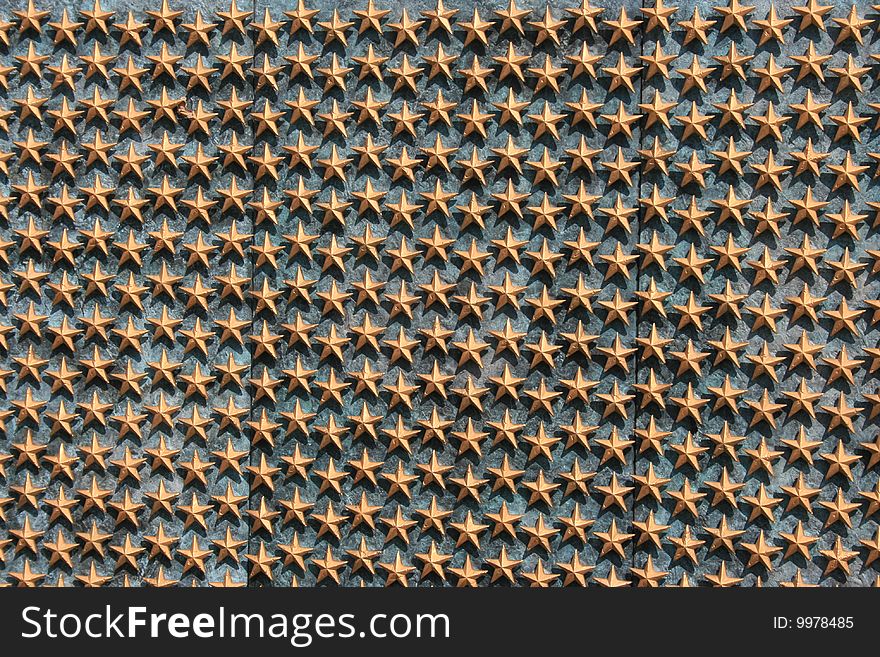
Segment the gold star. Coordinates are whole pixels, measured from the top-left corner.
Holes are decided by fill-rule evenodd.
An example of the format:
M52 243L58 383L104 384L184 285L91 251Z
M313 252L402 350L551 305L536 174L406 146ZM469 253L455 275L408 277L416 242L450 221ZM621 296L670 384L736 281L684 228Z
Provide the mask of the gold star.
M801 15L801 21L798 29L801 31L813 26L822 31L826 31L823 16L834 9L833 5L822 6L817 0L808 0L807 4L803 6L792 6L792 10Z
M849 38L854 39L860 46L863 42L862 30L868 28L873 21L869 19L861 18L858 14L857 7L852 4L849 14L844 18L832 17L832 20L841 28L835 41L835 45L839 44Z

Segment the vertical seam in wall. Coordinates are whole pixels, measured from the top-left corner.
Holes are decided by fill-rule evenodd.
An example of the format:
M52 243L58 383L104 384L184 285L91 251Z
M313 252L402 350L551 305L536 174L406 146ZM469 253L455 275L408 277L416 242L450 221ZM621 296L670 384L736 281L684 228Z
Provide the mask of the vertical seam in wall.
M635 244L640 243L642 232L642 225L644 212L640 202L643 165L641 161L641 155L637 154L639 163L636 179L636 198L637 206L636 221ZM639 400L634 397L635 405L631 427L632 434L630 438L633 442L633 458L631 478L635 479L639 448L635 443L636 439L636 431L641 409ZM639 332L641 323L641 304L637 303L635 307L635 320L633 342L633 347L637 349ZM644 103L644 94L645 76L644 67L640 67L643 60L639 59L639 89L638 94L639 104ZM633 370L633 392L639 381L639 374L640 354L636 349ZM644 138L644 122L640 121L638 132L637 149L646 149ZM637 268L635 278L634 298L639 299L635 294L641 287L641 280L642 270L641 263L637 262ZM640 56L644 56L645 35L644 26L639 31L639 44L638 51ZM630 513L630 532L633 532L635 520L636 501L634 496ZM630 571L635 567L636 547L635 542L632 546L630 561ZM640 0L639 8L645 8L645 0Z
M251 24L256 21L257 0L252 0L251 7L251 23L246 26L245 43L250 43L252 52L251 57L251 70L256 66L256 40L253 36ZM249 126L253 137L254 132L253 127L252 112L256 94L256 85L252 74L250 80L244 87L249 87L252 105L247 115L246 130ZM254 249L250 247L247 260L250 267L248 278L250 289L254 290L255 266ZM254 379L254 351L250 344L246 343L244 347L248 357L249 379ZM252 335L255 331L256 325L254 309L255 305L253 297L249 294L246 303L250 313L250 328ZM252 421L254 417L254 402L250 380L247 385L248 409L248 420ZM253 474L249 473L245 477L248 487L248 509L253 510L254 495L252 487ZM248 442L248 464L253 466L253 441L247 427L244 432ZM253 554L252 542L253 536L253 523L247 522L247 538L248 554ZM245 569L245 580L249 588L252 584L250 570L245 561L243 565ZM256 224L251 227L251 247L256 239ZM253 183L253 177L249 167L246 174Z

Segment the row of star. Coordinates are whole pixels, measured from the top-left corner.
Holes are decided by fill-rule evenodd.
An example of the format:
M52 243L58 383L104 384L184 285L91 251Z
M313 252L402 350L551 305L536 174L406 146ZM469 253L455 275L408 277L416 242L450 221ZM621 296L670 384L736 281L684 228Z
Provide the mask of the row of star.
M576 495L603 495L603 509L616 506L626 511L625 497L635 488L618 485L614 471L611 486L588 486L598 474L616 462L627 468L630 450L636 441L621 438L615 427L605 439L588 438L598 426L565 427L568 437L565 450L579 446L590 455L601 447L602 455L597 467L584 467L576 457L569 470L554 474L541 468L531 473L532 479L519 481L527 471L510 466L511 451L506 449L499 467L484 467L491 480L491 496L504 490L516 495L527 492L527 505L555 508L554 501ZM386 488L379 480L387 483L387 500L399 495L411 501L416 481L425 489L451 493L446 478L454 464L442 464L433 450L429 461L391 467L386 461L396 450L413 451L409 443L419 431L397 432L383 429L382 434L390 439L384 457L374 462L364 447L358 459L332 458L323 469L312 467L317 458L304 455L296 442L293 454L280 457L287 466L284 477L320 481L319 495L331 490L341 495L345 480L352 478L352 486L371 484L371 489ZM666 443L671 432L658 430L652 419L646 428L635 430L641 442L639 454L653 453L670 464L673 471L695 473L729 458L734 465L747 458L750 466L740 482L724 464L718 481L704 481L692 493L704 488L712 492L711 507L726 504L738 509L738 496L755 472L771 477L783 451L769 448L764 437L756 447L739 451L745 437L732 434L727 424L719 434L709 434L715 450L694 441L690 431L681 443ZM84 513L94 508L107 513L105 501L119 490L135 490L142 481L141 467L150 460L149 472L186 473L181 485L207 485L209 473L232 478L243 477L242 459L250 456L250 450L237 450L229 437L224 448L210 453L216 460L203 460L197 448L186 462L180 448L169 447L163 435L156 447L144 449L144 457L134 457L127 445L121 458L108 460L116 474L115 488L101 488L95 475L90 486L76 491L78 497L52 503L52 520L62 517L73 523L72 510L82 504ZM107 473L106 457L113 449L102 445L93 433L90 445L76 447L81 457L61 443L56 454L45 454L51 443L36 443L29 430L22 442L10 443L10 450L0 458L3 477L8 477L4 465L17 454L18 475L24 474L24 484L9 489L18 495L19 509L35 504L48 487L35 485L32 478L51 468L50 479L70 480L95 468ZM493 446L512 447L514 459L528 448L525 467L538 462L552 464L560 436L548 435L541 422L535 435L517 435L524 425L498 423ZM469 498L480 502L490 479L478 476L472 463L460 457L472 450L481 458L480 443L484 438L469 423L467 432L450 432L462 443L454 461L468 463L465 476L448 478L456 488L457 502ZM833 450L818 454L826 463L822 486L831 485L835 479L854 482L853 469L863 462L861 456L849 452L840 439ZM638 489L634 499L664 503L671 478L658 476L650 459L645 474L632 476ZM813 499L824 490L807 485L802 470L794 486L779 486L789 498L784 514L801 507L807 514L813 514ZM788 465L802 459L811 469L820 441L809 439L802 427L795 438L782 439L782 445L789 449ZM258 466L243 466L252 477L251 491L265 487L273 494L282 468L269 466L263 453ZM241 518L238 508L248 496L235 496L228 480L225 496L214 496L220 518L228 514ZM344 427L318 427L322 436L318 454L330 445L342 450ZM866 473L880 463L880 436L854 446L867 454ZM696 504L709 493L683 497L671 494L679 503L673 515L686 508L696 518ZM422 443L442 436L450 422L439 422L439 427L431 430L432 422L420 421L426 428ZM778 498L759 505L743 497L743 501L757 509L771 521L775 518L766 512L780 504ZM862 491L859 495L873 503L865 517L870 517L880 505L879 492ZM379 440L375 425L370 425L353 440ZM859 507L851 503L844 516L829 517L828 525L840 519L850 528L849 515ZM177 493L168 493L162 505L168 512ZM820 506L831 509L834 504L820 502ZM201 506L205 514L214 507ZM4 508L13 498L4 498ZM136 514L129 517L137 526Z
M83 428L116 426L120 439L129 434L139 439L143 434L145 421L150 418L149 432L174 422L187 426L186 437L200 436L206 441L206 428L219 418L223 428L230 426L242 431L241 410L230 397L225 405L211 409L216 416L202 415L197 404L191 407L189 416L178 415L180 406L169 404L162 389L156 404L145 406L150 415L135 410L131 397L125 400L125 411L113 416L116 403L102 402L97 391L93 390L89 401L76 401L71 412L62 398L56 411L45 411L48 401L34 397L34 387L23 388L23 398L11 397L11 408L0 411L0 421L6 431L6 420L15 415L19 427L39 426L42 421L51 421L50 433L74 434L74 423L80 419ZM683 396L664 396L673 384L659 382L651 369L647 382L633 385L642 394L640 409L666 408L667 403L679 409L675 422L690 420L697 428L703 424L705 416L726 416L728 412L738 415L747 407L751 412L750 428L766 424L766 430L777 430L778 414L785 411L789 418L808 417L818 422L815 405L824 394L808 388L803 378L797 390L781 392L790 405L773 401L770 388L763 388L758 399L739 399L747 390L734 388L728 376L722 386L709 386L710 397L701 397L689 381ZM507 437L513 444L523 425L510 421L510 405L498 401L509 395L524 407L529 403L528 414L550 413L564 393L540 378L536 388L524 388L522 392L530 401L515 396L524 378L516 378L506 366L503 376L491 378L497 390L493 403L506 409L503 421L486 423L495 433L495 443ZM316 413L305 411L297 397L292 410L280 413L287 423L283 436L314 430L322 435L321 446L335 445L341 449L341 441L350 431L356 436L376 434L376 424L384 417L371 414L364 400L359 414L348 416L353 425L339 424L331 413L326 424L309 426ZM621 389L616 380L607 392L592 392L598 382L589 380L579 367L573 379L561 382L568 391L566 409L576 399L585 404L603 404L602 420L619 417L626 421L636 396ZM858 418L873 419L880 405L877 393L848 393L838 391L835 404L820 405L829 432L839 428L854 434ZM484 412L483 398L490 389L478 386L469 375L463 387L451 389L459 399L458 416L468 416L466 429L451 434L459 443L460 454L470 451L481 457L482 444L491 433L479 430L471 415ZM417 421L420 429L408 428L399 414L394 427L380 429L382 434L392 439L394 447L411 453L411 442L422 432L424 441L436 437L445 441L445 430L453 424L433 408L431 418ZM419 387L409 384L400 370L395 384L383 383L381 389L390 393L387 412L399 406L412 410ZM256 418L243 423L254 441L274 445L282 424L272 421L264 406ZM330 369L327 379L314 382L324 392L316 398L321 404L342 403L342 393L352 385ZM207 388L216 378L204 375L198 362L191 375L180 375L186 384L185 397L207 398ZM552 449L562 438L547 432L540 421L537 434L526 441L550 459ZM379 399L378 373L365 365L364 371L349 373L359 384L358 396L366 390ZM425 382L422 396L425 402L445 391L445 382L435 363L433 374L420 376ZM285 371L289 388L303 387L309 395L311 370L303 370L298 358L296 370ZM132 370L130 361L126 373L112 375L121 381L122 393L139 392L139 379L145 375ZM569 433L569 447L578 435L583 443L597 427L584 424L577 413L575 424L561 428ZM67 385L80 373L76 370L58 372L58 377L68 376ZM728 432L718 434L735 445L742 440ZM868 401L869 407L848 405L853 398ZM261 383L278 384L263 369ZM617 428L612 426L613 443L617 445ZM634 441L621 440L624 449ZM274 391L260 396L274 399ZM237 366L230 355L230 368ZM615 450L622 462L622 450Z
M594 204L602 197L588 193L582 180L577 193L561 195L570 206L554 206L545 192L540 205L525 205L532 194L518 191L509 178L505 190L490 193L497 206L482 205L472 190L467 204L453 204L459 193L445 190L438 178L432 191L417 192L428 204L412 203L404 188L397 202L386 201L387 192L366 179L363 190L351 190L352 198L358 200L357 216L388 217L391 229L398 224L414 228L415 213L461 218L462 228L474 225L483 231L487 212L497 220L506 219L515 224L530 217L536 231L546 225L555 232L559 214L568 209L568 220L595 219ZM197 190L195 198L179 198L186 188L173 186L166 175L160 186L147 188L154 201L138 197L130 186L127 195L116 197L117 187L104 186L97 174L94 186L78 188L87 195L86 210L95 208L109 214L118 206L119 222L131 219L142 225L145 205L156 211L179 212L179 203L189 209L188 220L211 224L212 211L242 214L254 209L260 223L278 224L277 211L283 201L272 201L264 187L264 201L245 201L252 190L240 187L234 178L220 193L224 200L222 208L214 208L220 202ZM705 235L705 222L714 216L712 210L702 210L693 196L687 208L667 208L678 197L664 197L655 183L650 195L639 199L639 205L626 205L619 189L612 205L599 207L606 235L619 228L627 234L632 234L632 218L642 206L650 219L669 223L669 212L683 220L678 232ZM787 200L797 210L792 223L819 226L823 219L835 224L835 238L844 234L856 241L862 240L858 230L868 216L858 212L846 198L839 212L821 213L831 203L815 198L812 186L807 186L802 197ZM53 219L75 220L77 208L84 199L71 195L64 185L59 196L43 197L49 185L38 185L31 171L25 184L13 184L20 216L43 209L44 201L54 206ZM709 200L719 210L718 225L729 221L745 228L745 214L753 200L739 197L731 185L724 197ZM333 189L328 200L315 203L326 224L348 224L347 211L353 204L338 197ZM285 189L290 211L313 212L312 200L322 190L308 188L301 177L296 188ZM291 258L301 254L311 261L311 245L320 235L308 233L300 222L296 234L283 234ZM766 231L778 233L778 223L789 215L775 211L770 200L763 210L748 210L756 222L754 236ZM91 229L78 232L89 239L85 251L109 255L109 240L115 234L103 230L97 216ZM276 255L286 248L273 240L270 231L263 231L263 242L246 247L259 255L260 266L267 262L273 270L278 267ZM361 236L351 238L358 247L358 257L370 255L377 261L381 260L378 247L386 237L373 234L369 223ZM516 241L510 225L507 240L492 240L499 249L498 263L507 258L518 263L520 250L528 241ZM403 234L400 250L386 254L398 260L393 270L403 267L413 273L412 260L425 254L409 247ZM330 246L319 251L333 265L345 272L344 262L353 249L339 246L333 233ZM864 170L847 156L841 165L834 165L841 186L852 186L858 191L859 182L853 167ZM202 239L198 248L191 249L187 268L199 262L207 266L206 258L219 247ZM239 232L224 239L224 257L232 249L241 256L251 234ZM28 251L37 245L37 238L27 237L27 230L38 236L41 231L31 219L18 235ZM580 247L565 244L574 251L587 251L584 260L590 263L594 246L587 242ZM137 252L140 244L130 231L128 242L115 243L118 250L127 244ZM0 215L9 220L8 204L14 199L8 196L0 204ZM429 240L427 255L429 259L446 252L432 247ZM67 241L56 248L77 249L68 232ZM137 264L139 252L125 256ZM537 270L545 269L553 276L553 269L542 264ZM546 254L533 260L546 262L550 255ZM877 202L867 201L868 206L877 211ZM442 233L430 239L444 240ZM169 253L174 245L167 242Z
M499 114L484 113L477 98L461 106L446 99L440 89L434 101L420 103L429 113L413 112L405 101L398 112L383 111L389 101L376 100L369 89L363 100L353 101L350 110L358 110L355 124L383 125L383 117L393 121L392 140L399 135L419 138L418 124L425 118L428 125L461 125L462 136L477 135L485 140L488 136L487 127L497 119L500 128L509 123L518 126L535 125L533 140L545 135L560 141L560 124L564 119L572 131L579 126L598 129L596 113L603 105L589 100L586 90L582 90L579 101L565 102L568 113L555 113L546 100L517 101L511 89L505 102L493 103ZM118 119L119 134L144 133L144 121L166 128L178 124L178 114L189 119L189 132L211 133L210 123L218 115L205 109L200 99L195 111L181 110L185 98L171 98L164 87L159 99L146 101L154 110L152 122L148 120L150 112L137 109L134 99L129 98L126 108L109 111L113 98L103 99L96 88L92 99L78 100L89 111L75 110L64 97L60 110L46 110L47 118L54 118L54 131L76 133L77 123L85 113L86 124L99 117L107 126ZM691 101L689 113L672 116L682 127L682 142L694 135L701 141L709 140L705 127L717 117L721 128L727 125L744 132L753 125L760 126L754 143L771 137L776 141L783 141L782 132L794 116L779 112L770 100L764 114L747 113L754 103L741 102L733 89L727 103L713 103L719 114L701 114L695 101ZM606 137L610 139L620 134L632 139L633 126L645 117L645 128L656 126L672 131L669 112L678 106L676 102L664 102L656 90L652 102L638 104L645 114L629 113L623 101L618 101L616 112L602 113L598 117L609 124ZM255 121L255 135L281 135L280 122L286 112L273 110L268 99L263 99L262 110L243 112L252 102L239 99L234 89L227 100L217 102L226 110L223 123L235 118L244 126L248 118ZM855 142L861 142L861 129L871 118L856 113L853 103L849 101L843 114L830 114L831 124L838 126L832 143L848 137ZM802 103L791 104L799 117L794 131L810 128L825 129L823 114L832 104L817 102L809 89ZM322 133L325 140L336 133L346 137L354 111L343 111L337 99L333 99L330 111L316 114L324 125ZM43 123L43 106L50 98L36 96L32 87L28 85L25 97L11 99L19 108L20 130L32 119ZM283 101L291 111L289 118L292 127L303 121L314 128L316 123L314 110L322 101L308 98L301 88L297 99ZM13 110L4 110L1 127L8 131ZM524 113L532 102L542 103L540 113ZM245 152L254 146L245 143L242 148ZM876 111L880 105L873 102L870 107ZM292 129L291 134L302 134L298 129ZM116 144L108 141L107 148Z
M627 587L632 585L650 587L668 586L692 587L691 576L684 572L675 584L664 582L670 572L656 569L650 556L644 568L633 568L630 573L619 574L616 565L612 564L606 576L590 576L595 567L582 562L576 552L568 562L559 562L549 570L539 558L532 571L522 570L515 572L523 561L510 559L506 554L485 561L493 570L489 583L485 577L489 571L474 564L468 553L461 567L437 566L426 561L421 569L429 572L415 581L435 581L432 574L438 568L443 574L439 579L448 582L446 572L455 577L455 585L461 587L485 586L503 578L515 585L522 583L534 587L549 587L560 581L562 586L578 586ZM377 566L384 571L384 585L410 586L412 573L420 570L403 562L398 554L395 561L374 563L376 556L370 557L368 550L369 566ZM348 562L336 560L328 547L323 557L313 557L308 563L316 569L316 582L342 584L342 570ZM64 587L69 585L62 572L51 584L43 583L47 575L34 569L30 561L24 560L20 570L10 572L10 578L20 586L29 587L43 586ZM825 575L838 571L849 574L849 562L857 555L837 545L822 555L827 561ZM717 572L705 575L699 581L709 586L724 587L743 585L745 578L731 575L725 562L721 562ZM259 555L246 555L252 563L251 578L256 579L262 575L271 582L275 580L271 569L279 557ZM182 580L167 572L164 565L160 565L156 575L143 578L143 586L170 587L182 585ZM74 581L88 587L108 585L115 577L100 574L93 563L88 574L74 575ZM222 579L208 581L211 587L246 587L250 582L236 581L227 569ZM798 567L792 580L778 583L782 587L810 587L819 586L804 579L802 570ZM363 563L360 551L354 551L353 566L365 576L370 568ZM126 587L135 586L126 572L119 585ZM187 586L201 586L200 580L193 575ZM293 575L290 586L300 586L299 576ZM763 586L762 578L758 577L750 586ZM880 574L872 585L880 587ZM198 567L195 560L188 570ZM285 560L292 564L289 555L285 555ZM444 559L445 555L439 554L434 557ZM358 579L363 587L366 580Z
M612 519L609 531L586 535L594 521L583 518L577 504L570 516L559 518L561 526L547 525L540 514L535 524L516 527L523 515L510 513L503 502L500 513L487 515L494 524L493 535L508 534L515 538L520 531L530 537L527 550L540 548L550 553L551 541L574 542L587 545L594 539L603 543L600 558L611 552L625 559L625 546L637 534L618 531L616 519ZM714 539L710 551L725 550L732 554L741 549L751 553L747 569L759 564L768 571L773 571L772 557L783 549L768 542L762 529L754 543L738 542L745 532L728 527L725 517L717 528L706 527L705 532ZM657 523L651 511L645 521L633 523L639 533L639 545L646 543L659 549L665 544L676 546L675 560L698 562L697 552L706 542L691 535L691 527L686 524L681 537L663 536L670 526ZM813 559L809 549L821 538L805 531L804 522L799 520L795 532L780 534L788 546L783 560L797 555L809 560ZM172 548L181 537L166 533L164 522L159 521L157 534L143 538L150 546L150 558L160 555L173 562L175 554L187 556L185 550ZM450 522L450 527L458 532L457 548L468 543L480 548L480 535L491 526L476 521L469 510L463 522ZM385 542L399 539L409 544L409 532L418 522L402 516L399 507L394 517L380 518L390 529ZM425 518L420 529L424 533L445 532L444 523L451 512L438 508L434 497L429 508L416 511ZM95 551L95 558L104 556L104 543L114 535L99 532L94 520L90 531L76 533L83 542L84 556ZM32 530L27 519L22 530L11 530L18 546L16 551L30 550L36 553L36 542L44 532ZM211 541L219 550L218 562L228 559L238 561L238 550L244 542L235 540L227 527L226 538ZM329 504L326 514L315 514L322 531L341 537L340 524L346 521L346 515L337 515ZM131 544L129 535L125 543L130 552L117 560L117 569L137 568L137 557L146 550ZM376 522L372 515L381 507L371 507L363 497L364 509L352 504L357 516L366 524ZM64 555L58 558L68 561L72 558L71 552L80 546L76 543L68 543L59 529L58 536L63 539ZM301 557L318 548L298 545L298 534L293 535ZM861 539L862 545L876 552L878 539ZM213 550L203 550L203 557L207 559L213 554ZM837 536L834 545L841 547L843 537ZM46 545L54 553L58 543ZM867 566L876 559L869 552ZM366 548L366 540L362 536L361 549ZM851 551L848 562L859 553ZM305 571L304 563L298 560L297 565ZM501 546L502 555L506 555L507 546ZM289 554L282 543L278 549ZM118 547L110 546L113 550L121 553ZM564 527L564 537L558 536Z
M365 8L352 10L352 14L359 19L357 34L373 32L382 37L386 28L393 30L395 48L408 42L418 46L418 32L424 25L428 37L435 32L452 36L456 29L465 31L464 46L474 41L488 46L488 31L495 28L500 35L510 31L523 36L534 31L536 45L546 42L560 45L559 31L567 25L565 20L555 19L548 5L541 21L528 20L532 11L521 9L511 0L506 9L494 11L496 22L483 21L474 7L471 21L453 20L460 10L446 8L441 0L431 10L419 12L428 20L412 20L406 7L401 10L401 21L381 23L392 11L378 8L369 0ZM572 33L585 29L597 34L600 28L610 30L609 47L618 42L636 45L636 30L643 28L646 34L658 28L668 33L673 29L671 18L679 9L674 6L666 6L662 0L638 10L646 17L644 21L630 19L624 6L615 19L596 20L606 11L583 0L579 7L564 8L572 22ZM717 26L719 34L735 29L746 32L750 29L747 20L756 7L741 4L740 0L730 0L727 5L712 7L721 20L704 20L696 7L690 20L677 21L677 28L685 31L684 44L694 41L708 43L708 32ZM284 12L292 34L303 30L313 35L315 25L324 31L324 43L338 42L347 46L347 34L356 22L343 20L335 8L331 20L313 22L320 11L307 7L301 0L296 9ZM845 17L831 17L838 27L837 44L849 39L863 43L863 30L868 30L875 21L859 15L857 7L853 4ZM760 45L773 40L784 43L784 31L795 19L781 18L772 4L764 20L751 19L752 25L761 31ZM806 5L791 8L800 19L797 30L801 32L809 28L826 31L825 16L835 7L810 0ZM172 10L167 0L163 0L160 10L146 10L146 15L153 20L152 33L156 35L165 32L177 37L178 27L175 23L184 13L179 10ZM272 19L269 9L265 7L261 21L252 20L247 27L256 32L256 44L268 43L280 46L279 32L285 27L283 22ZM43 24L50 12L37 10L32 0L28 0L27 9L14 11L20 34L41 33ZM202 20L201 11L197 10L195 21L180 26L187 36L187 45L209 45L211 34L218 25ZM97 2L90 11L79 11L87 21L84 32L109 35L114 12L105 12ZM223 22L221 32L246 34L245 20L253 16L251 12L241 11L233 0L228 11L215 13ZM137 22L129 10L127 23L113 23L112 27L121 32L120 41L142 45L141 34L148 24ZM48 24L55 30L55 41L77 44L76 33L83 23L72 22L65 7L61 22ZM9 31L15 24L8 22L0 26L0 41L9 43Z
M604 56L592 54L586 44L582 44L578 55L564 55L571 64L569 69L552 64L552 55L545 52L541 66L528 66L529 60L540 55L517 54L512 43L504 56L491 56L496 68L483 68L477 55L472 56L469 68L453 69L460 56L445 51L439 43L433 55L421 55L414 66L405 52L396 66L386 65L392 58L378 55L371 44L364 55L353 55L350 60L358 66L357 81L385 83L385 71L394 77L393 93L402 89L416 92L419 77L427 70L418 65L419 61L431 65L426 79L465 80L463 93L478 91L489 93L489 79L512 88L512 83L526 84L528 78L534 92L547 88L559 93L564 79L571 81L584 77L598 80L597 67ZM652 54L638 56L645 66L630 66L621 52L615 65L599 67L610 92L620 89L635 93L634 80L673 79L671 72L679 73L683 81L679 94L684 95L693 88L707 94L707 78L717 70L719 82L729 78L747 80L752 72L759 81L757 95L769 89L783 93L783 79L794 71L793 67L779 65L771 53L764 65L749 64L756 56L741 54L734 43L730 44L727 54L711 56L721 67L702 65L697 54L690 54L690 65L671 70L672 62L688 54L666 53L658 42ZM71 65L68 54L62 54L60 64L46 67L47 72L53 74L52 89L56 94L68 90L75 91L77 78L81 75L87 84L95 77L99 83L109 83L117 75L114 85L121 91L144 93L142 77L147 73L153 82L178 81L178 65L185 56L172 53L164 43L157 55L145 55L153 69L138 67L129 54L125 66L112 67L118 55L103 53L96 42L91 54L78 56L87 68ZM211 78L219 71L218 81L254 81L256 91L266 88L279 92L278 75L284 73L287 66L273 64L269 54L263 54L259 67L252 55L240 52L235 44L231 44L227 53L208 58L198 55L192 66L180 66L188 91L199 88L212 92ZM290 66L285 75L292 83L302 76L315 83L315 72L324 79L323 92L348 89L346 79L355 68L343 64L336 53L332 53L327 66L312 68L321 56L308 53L300 43L297 54L282 57ZM18 64L0 67L0 86L9 89L9 75L17 71L21 83L43 81L44 65L51 55L39 54L32 42L24 55L13 55ZM834 93L838 94L847 89L863 92L862 80L872 69L857 64L853 55L848 53L845 66L828 69L838 80ZM833 55L817 53L812 43L802 55L790 55L790 59L799 65L795 84L810 76L825 83L824 66ZM871 60L880 62L880 54L868 54ZM214 58L222 65L222 69L210 65Z

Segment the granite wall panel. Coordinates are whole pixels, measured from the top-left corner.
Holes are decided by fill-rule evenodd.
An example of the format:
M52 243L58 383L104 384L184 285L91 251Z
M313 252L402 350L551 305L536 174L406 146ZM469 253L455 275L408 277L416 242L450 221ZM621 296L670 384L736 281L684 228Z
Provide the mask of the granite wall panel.
M61 2L0 2L0 385L0 582L27 585L318 586L577 585L871 585L877 581L880 441L877 436L877 195L876 8L862 2L844 7L795 2L543 2L131 3L106 0L87 7Z

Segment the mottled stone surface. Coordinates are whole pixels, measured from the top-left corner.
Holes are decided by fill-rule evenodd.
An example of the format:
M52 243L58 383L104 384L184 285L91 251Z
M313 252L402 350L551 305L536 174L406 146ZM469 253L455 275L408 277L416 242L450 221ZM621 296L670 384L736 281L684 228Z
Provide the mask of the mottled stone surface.
M162 4L107 2L109 35L71 3L38 3L40 29L20 30L28 4L2 2L0 41L0 264L3 386L0 446L0 578L5 583L123 584L378 585L684 583L871 585L877 577L876 467L877 337L876 127L877 13L866 3L830 9L822 29L802 27L797 2L775 2L784 42L761 36L770 4L755 2L743 30L708 4L682 0L665 28L646 23L652 3L599 1L598 32L577 24L574 2L520 2L521 22L504 23L502 3L450 1L452 34L432 22L433 2L405 3L416 44L400 26L403 6L377 3L383 30L360 29L365 3L313 3L309 29L295 21L296 3L240 3L244 32L216 13L237 10L207 1L172 6L174 30L153 28ZM822 77L801 74L798 58L810 47L823 56ZM814 365L795 362L791 346L804 336L817 346ZM822 154L818 176L797 163L808 141ZM798 478L817 491L806 508L789 503ZM129 10L143 25L140 44L121 38ZM706 44L686 37L695 10L707 21ZM822 205L814 223L797 210L808 189ZM821 126L800 119L808 90L820 108ZM799 525L815 539L805 556L789 547ZM650 71L646 61L660 47L669 57L667 74ZM761 117L783 115L779 137L761 135ZM494 334L508 326L520 335L515 349L503 350ZM814 273L796 257L806 237L817 254ZM575 64L584 44L596 56L594 77ZM722 165L729 138L741 153L741 171ZM519 290L516 303L500 304L498 289L508 279ZM813 317L791 301L805 289L817 300ZM461 346L471 334L487 348L470 362ZM518 380L516 395L502 395L497 381L507 370ZM76 43L55 38L66 7ZM585 355L571 345L578 328L595 337ZM468 24L487 21L487 45L468 37ZM519 170L500 156L509 139L521 152ZM356 334L367 318L376 329L377 350ZM801 459L787 442L800 436L817 444ZM449 333L443 349L424 335L437 322ZM29 93L46 100L40 116L21 109ZM744 79L720 63L736 46ZM205 45L187 24L216 22ZM485 135L467 125L472 108L486 115ZM669 155L664 166L650 166L648 152L655 144ZM709 72L694 86L683 72L694 62ZM722 523L735 532L729 551L713 533ZM835 325L843 298L855 315L851 325ZM364 72L367 55L383 58L378 79ZM447 123L430 108L440 92L449 105ZM852 105L857 137L837 129ZM450 78L432 62L440 46L449 57ZM368 139L381 148L378 167L362 154ZM67 87L56 73L65 63L80 69ZM715 482L730 480L733 503L716 496ZM376 256L358 246L367 228L376 238ZM444 427L441 440L424 429L435 412ZM825 506L841 493L845 514L837 520ZM667 124L645 108L655 101L668 105ZM496 520L502 508L517 518L508 534ZM517 258L500 256L508 233L518 245ZM782 90L760 86L775 64ZM512 92L521 116L510 118L501 107ZM346 23L344 43L327 37L336 21ZM734 92L743 124L723 111ZM524 60L508 73L503 62L510 48ZM518 471L512 490L498 477L499 468ZM829 471L829 456L840 453L849 470ZM439 137L449 168L428 152ZM851 181L838 173L847 156L857 169ZM377 123L362 108L369 97L379 103ZM155 330L164 315L177 323L166 336ZM504 422L517 429L510 442L495 435ZM365 275L377 283L375 298L361 292ZM581 97L596 105L588 118L576 109ZM484 209L481 222L467 219L471 202ZM448 514L432 529L423 510ZM355 375L368 366L377 374L364 386ZM72 154L68 169L52 157L64 148ZM436 300L427 291L437 276L445 290ZM739 344L733 358L723 358L723 340ZM434 367L449 380L428 389ZM460 436L485 432L474 450ZM27 72L32 47L43 70ZM764 516L751 501L773 497ZM577 243L592 243L588 257L576 257ZM579 191L591 201L582 213L574 202ZM650 522L668 527L650 537L643 529ZM789 394L808 389L803 408ZM541 131L542 112L559 117ZM542 29L546 10L559 29ZM680 491L694 491L693 514ZM183 101L162 114L165 97ZM533 398L550 390L547 409ZM768 161L782 168L762 179ZM65 386L62 368L79 372ZM373 511L357 516L362 497ZM127 66L143 72L126 83ZM596 291L578 304L576 290ZM376 467L358 474L362 457ZM107 319L89 329L94 311ZM728 454L718 441L733 435Z

